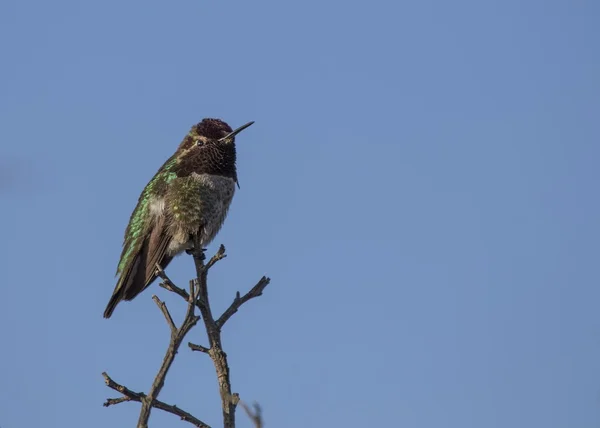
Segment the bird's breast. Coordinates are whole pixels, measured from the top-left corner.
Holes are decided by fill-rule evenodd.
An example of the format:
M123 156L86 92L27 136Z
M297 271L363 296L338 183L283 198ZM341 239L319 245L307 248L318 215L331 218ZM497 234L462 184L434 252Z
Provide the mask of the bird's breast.
M165 201L166 213L168 217L169 228L173 238L173 248L187 245L190 236L199 233L202 244L206 245L212 241L220 229L225 219L235 191L235 182L232 178L215 175L194 173L187 177L175 180L171 184Z

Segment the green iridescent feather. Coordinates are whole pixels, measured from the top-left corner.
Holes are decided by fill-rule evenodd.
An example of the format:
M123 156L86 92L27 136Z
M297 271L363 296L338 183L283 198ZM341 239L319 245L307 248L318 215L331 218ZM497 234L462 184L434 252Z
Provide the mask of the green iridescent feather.
M152 198L158 193L162 193L160 187L166 188L171 181L176 178L176 174L171 170L178 160L173 156L166 162L150 181L142 193L134 210L131 215L129 223L125 232L123 248L117 270L117 275L122 274L134 257L141 249L144 240L150 228L150 215L149 211Z

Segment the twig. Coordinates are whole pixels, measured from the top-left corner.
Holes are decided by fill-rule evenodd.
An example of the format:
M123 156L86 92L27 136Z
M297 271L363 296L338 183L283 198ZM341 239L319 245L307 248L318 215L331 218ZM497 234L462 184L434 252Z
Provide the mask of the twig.
M262 410L258 403L254 403L253 406L254 410L251 410L247 404L240 400L239 404L240 404L245 411L248 416L252 421L255 427L256 428L263 428Z
M135 392L126 387L119 384L112 380L106 372L102 373L102 374L108 387L117 391L124 395L124 397L115 399L108 399L104 404L105 407L127 401L143 402L143 400L147 398L145 394ZM158 400L154 400L153 407L154 407L177 416L182 420L189 422L199 428L209 428L211 427L189 413L174 405L170 405Z
M194 313L198 293L192 285L189 294L176 286L171 282L161 269L157 269L157 274L163 278L168 289L183 297L187 296L188 305L185 317L180 328L177 328L165 303L160 300L156 295L152 297L156 304L163 314L171 332L171 336L169 345L162 362L161 366L147 395L134 392L124 387L118 390L132 400L138 401L142 403L140 414L137 426L139 428L147 428L151 411L153 407L173 410L173 406L161 405L157 398L164 385L166 376L174 360L180 346L184 338L191 328L195 326L199 319ZM108 405L117 404L114 399L111 402L107 401Z
M205 269L206 273L214 264L228 256L225 253L225 249L224 245L221 244L217 252L209 261L206 265Z
M188 308L183 322L179 330L175 325L169 312L165 304L155 296L152 297L163 313L168 324L171 330L171 339L162 364L158 372L147 396L143 400L137 427L140 428L147 428L150 415L153 404L163 388L166 376L174 360L182 341L191 328L197 324L199 318L193 314L195 305L194 300L197 294L192 288L188 300Z
M239 395L231 392L230 373L226 353L222 350L221 333L221 328L225 323L239 308L242 304L251 299L261 295L263 290L271 281L264 276L255 287L242 297L237 293L236 298L225 313L216 322L213 317L210 305L207 282L208 271L220 260L226 257L225 248L222 244L218 251L208 262L204 264L205 257L203 252L192 251L196 268L197 282L199 288L198 299L199 305L209 342L209 348L199 347L197 345L189 344L192 349L207 353L212 359L217 375L222 405L224 428L235 428L235 412L239 399Z
M113 381L106 372L103 372L102 375L104 377L106 385L110 388L115 390L119 392L132 401L136 401L140 402L145 395L142 393L137 393L124 386L121 385ZM108 403L108 399L104 406L107 407L112 404L118 404L116 403Z
M104 404L104 407L110 407L108 406L119 404L123 402L131 401L132 399L128 397L124 396L125 397L115 398L108 398Z
M188 342L188 345L192 351L198 351L209 354L210 349L203 346L194 344L190 342Z
M162 312L170 328L172 335L177 334L177 328L171 316L165 303L160 300L156 295L153 295L152 298Z
M233 314L235 314L242 305L253 298L261 296L264 289L270 282L270 278L263 276L255 286L248 292L242 297L240 297L240 293L237 292L233 302L225 312L219 318L216 322L218 328L221 329Z
M210 347L187 343L192 350L208 354L212 359L217 375L222 405L224 428L235 428L235 414L236 406L240 402L239 395L231 392L230 373L226 353L222 350L221 329L228 320L246 302L260 295L271 280L264 276L253 288L242 297L238 291L230 307L215 321L213 317L209 299L207 281L208 271L219 261L226 257L225 248L222 244L218 251L205 265L205 253L196 241L194 249L188 251L193 257L196 270L196 279L190 282L189 292L176 286L168 277L160 266L156 266L157 275L163 280L161 287L177 294L188 303L185 317L181 327L177 328L165 303L154 295L153 299L163 314L171 332L171 339L162 363L148 394L138 393L114 382L107 374L103 373L108 386L120 392L125 397L106 399L105 406L115 405L127 401L134 401L142 403L137 428L147 428L151 410L154 407L176 415L200 428L210 428L207 424L175 406L169 405L157 399L164 385L165 379L185 336L197 323L202 318L194 314L195 308L199 308L203 319ZM262 417L259 408L256 404L254 414L246 405L241 403L257 428L262 428Z
M205 266L204 261L204 253L196 251L192 252L196 269L197 282L199 289L200 310L207 334L209 342L209 349L208 354L212 359L217 375L222 405L222 411L224 424L224 428L235 428L235 409L236 405L232 399L229 371L226 355L222 348L220 332L213 317L210 305L207 283L207 275L210 268L221 259L225 257L225 247L221 245L218 252L210 260Z
M160 283L160 286L164 288L181 296L184 300L189 301L189 294L184 289L180 288L174 284L166 274L160 265L157 263L155 266L157 275L164 281Z

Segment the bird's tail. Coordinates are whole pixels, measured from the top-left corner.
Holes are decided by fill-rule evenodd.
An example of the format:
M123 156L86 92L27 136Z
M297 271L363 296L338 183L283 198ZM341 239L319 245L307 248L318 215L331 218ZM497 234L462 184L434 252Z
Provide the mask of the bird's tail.
M113 293L106 308L104 312L104 318L110 318L113 312L117 305L123 298L121 294L122 294L119 289L117 292Z
M157 277L155 264L147 265L140 263L141 266L136 266L135 261L133 265L125 274L122 274L108 303L104 312L104 318L110 318L117 305L123 300L128 301L132 300L149 286ZM160 264L163 269L170 263L173 257L165 257Z
M145 240L141 248L129 263L123 268L119 279L107 306L104 313L104 318L110 318L115 308L120 301L125 300L132 300L153 282L157 278L156 265L160 265L163 270L172 261L172 256L166 254L171 239L165 230L163 220L152 231L149 238Z
M151 275L147 279L146 270L144 252L137 255L131 264L125 268L120 277L104 312L104 318L110 318L117 305L123 300L130 301L139 294L154 280L155 276Z

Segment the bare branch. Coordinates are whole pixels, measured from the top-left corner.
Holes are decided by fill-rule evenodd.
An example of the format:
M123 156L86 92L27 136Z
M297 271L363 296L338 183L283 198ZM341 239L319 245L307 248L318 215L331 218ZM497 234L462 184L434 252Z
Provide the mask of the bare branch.
M226 257L225 248L222 244L216 254L205 264L206 257L202 248L195 241L193 250L185 250L193 256L197 277L189 283L189 292L175 285L160 266L156 264L156 273L162 280L161 286L183 298L187 303L187 309L182 325L178 329L165 303L156 296L152 297L163 314L171 332L170 342L158 372L147 395L133 391L113 381L107 374L103 373L107 386L121 393L124 397L106 399L105 406L115 405L127 401L136 401L142 404L137 428L148 428L148 422L152 408L157 408L176 415L200 428L211 428L203 422L174 405L169 405L157 399L164 385L165 379L185 336L197 323L201 318L194 313L196 307L200 310L208 338L209 347L187 342L192 351L198 351L209 355L214 365L217 376L222 405L223 423L224 428L235 428L235 411L240 399L238 393L231 393L230 372L227 360L227 354L223 351L221 339L221 329L231 316L246 302L261 295L270 282L270 278L264 277L247 293L242 297L238 291L233 302L217 321L214 319L210 305L207 282L208 271L219 261ZM257 428L262 428L262 419L260 408L255 404L253 413L243 402L241 404Z
M261 296L263 292L266 287L270 282L270 278L265 277L263 276L255 286L247 293L242 297L240 297L240 293L237 292L233 302L225 312L221 316L216 322L218 328L221 329L233 314L235 314L242 305L253 298Z
M156 295L153 295L152 298L159 308L163 314L170 328L172 335L178 334L177 333L177 328L171 316L165 303L160 300Z
M155 266L157 275L163 280L160 284L160 286L168 290L177 294L187 301L189 300L189 295L184 289L180 288L174 284L166 274L158 263Z
M263 428L262 410L258 403L254 403L253 406L254 410L251 410L247 404L240 400L239 404L240 404L245 411L248 416L252 421L255 427L256 428Z
M153 407L159 408L168 411L173 412L176 407L167 405L157 400L157 398L164 385L165 379L181 344L184 338L191 328L197 324L199 317L194 314L196 291L192 285L189 294L184 290L176 286L166 275L157 264L157 274L164 280L165 288L185 298L188 302L188 306L184 320L180 328L177 328L165 303L160 300L157 296L151 296L163 314L170 328L171 336L169 345L160 368L149 391L148 395L134 392L122 386L119 391L131 400L140 402L142 405L138 422L138 428L147 428L151 411ZM191 415L182 413L182 419L187 420L196 419ZM117 404L116 399L108 400L105 405ZM111 386L107 381L107 385ZM204 424L199 426L207 426Z
M191 328L196 325L199 318L194 315L194 302L190 300L184 321L179 329L177 329L165 305L155 295L153 298L163 313L171 329L171 339L162 364L158 372L146 398L142 400L142 406L138 423L138 428L147 428L147 426L153 404L163 388L166 376L174 360L182 341Z
M188 342L188 345L192 351L199 351L208 354L210 350L207 348L203 346L194 344L190 342Z
M123 402L132 401L132 399L128 397L124 396L125 397L115 398L108 398L104 404L102 405L105 407L110 407L108 406L119 404Z
M191 294L194 294L191 290L190 293L174 284L166 274L157 262L156 267L156 274L163 280L159 285L163 288L178 295L184 299L188 304L190 301ZM193 300L196 301L196 306L200 309L201 302L197 300L198 291L196 287L195 294ZM190 290L194 289L193 285L190 280Z
M123 394L125 397L114 399L108 399L104 404L105 407L118 404L122 402L131 401L142 402L142 400L146 399L146 395L142 393L137 393L113 381L106 372L102 373L106 384L111 388ZM177 416L182 420L189 422L199 428L209 428L211 427L189 413L174 405L170 405L158 400L155 400L152 406L159 409Z
M119 392L129 399L129 400L141 402L142 399L145 395L142 393L137 393L113 381L106 372L103 372L102 375L104 377L106 385L110 388L115 390ZM105 407L109 407L107 406L111 404L104 403ZM112 403L115 404L117 403Z
M215 264L219 261L226 257L224 245L221 244L218 251L217 252L209 261L206 265L204 270L207 271Z
M209 342L209 347L208 354L212 360L216 371L221 399L222 405L223 422L224 428L235 428L235 412L237 401L231 391L229 368L226 355L222 348L220 331L213 317L210 305L207 284L207 278L208 270L217 262L225 257L225 247L221 245L218 252L212 257L208 263L204 266L204 253L192 252L196 269L197 283L199 290L199 294L198 301L201 302L200 308Z
M190 300L190 295L182 288L177 287L171 280L157 262L156 266L156 275L163 281L159 284L163 288L182 297L186 302Z

